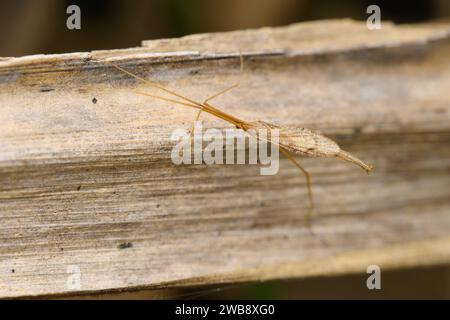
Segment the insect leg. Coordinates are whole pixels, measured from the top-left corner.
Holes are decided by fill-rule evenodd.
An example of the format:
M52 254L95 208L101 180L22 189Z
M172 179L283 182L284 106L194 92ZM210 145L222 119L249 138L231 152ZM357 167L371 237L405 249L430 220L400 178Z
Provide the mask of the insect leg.
M205 104L211 100L229 91L234 88L238 87L240 84L240 82L237 83L213 95L205 100L204 100L203 104ZM240 51L240 73L242 76L244 65L243 57Z
M239 86L240 84L240 82L237 83L213 95L209 97L203 101L203 104L207 104L210 100L214 99L223 94ZM240 74L242 74L243 73L244 63L242 54L239 51L240 55ZM200 109L197 114L195 122L196 121L198 121L200 117L200 115L203 110L204 109ZM193 126L191 132L192 133L193 131Z
M236 84L223 90L216 94L206 99L203 103L204 104L205 104L210 100L215 98L222 94L223 94L240 85L238 84L240 83ZM203 108L201 108L197 113L196 118L190 132L191 132L191 136L192 135L194 128L196 120L197 121L198 121L203 110Z
M279 149L296 167L300 169L305 176L307 185L308 194L310 205L310 209L306 217L306 223L309 228L311 219L312 211L314 207L313 197L312 193L311 182L310 174L300 165L300 163L291 156L288 151L281 147Z
M198 102L188 98L178 93L163 86L159 84L141 77L109 61L104 61L108 64L112 66L120 71L125 73L132 77L152 87L157 88L161 90L170 94L171 95L181 99L188 103L198 105L196 106L200 106L202 105Z
M202 110L203 112L203 108L200 108L197 113L196 118L193 124L192 125L190 132L190 133L191 139L194 131L195 125L195 123L199 120Z

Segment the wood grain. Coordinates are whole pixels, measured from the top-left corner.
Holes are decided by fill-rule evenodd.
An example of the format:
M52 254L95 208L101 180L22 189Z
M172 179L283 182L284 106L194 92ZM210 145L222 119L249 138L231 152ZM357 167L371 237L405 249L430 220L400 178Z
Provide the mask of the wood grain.
M0 255L0 297L13 297L76 294L154 287L205 284L356 272L364 272L369 263L385 268L450 263L450 24L384 25L380 31L368 31L363 23L344 20L297 24L286 27L189 36L184 38L144 42L141 48L0 59ZM355 166L335 159L299 159L312 175L315 206L312 235L303 222L308 206L304 177L283 158L277 176L260 176L257 165L176 166L170 161L171 134L175 128L190 128L196 111L133 94L132 89L155 91L104 63L109 60L199 101L238 81L241 86L213 101L216 106L241 118L316 129L333 138L345 149L375 166L374 175L368 176ZM67 287L67 267L76 264L81 270L81 288L76 290ZM229 128L228 124L205 114L203 127ZM239 73L239 51L245 58L244 74Z

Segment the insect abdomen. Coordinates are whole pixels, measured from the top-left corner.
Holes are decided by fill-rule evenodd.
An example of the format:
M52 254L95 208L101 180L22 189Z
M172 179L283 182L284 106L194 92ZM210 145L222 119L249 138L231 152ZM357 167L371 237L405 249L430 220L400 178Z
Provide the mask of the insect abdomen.
M312 157L332 157L337 155L340 151L340 146L332 140L318 133L306 128L296 128L284 127L279 129L279 144L289 151L295 154L304 155Z

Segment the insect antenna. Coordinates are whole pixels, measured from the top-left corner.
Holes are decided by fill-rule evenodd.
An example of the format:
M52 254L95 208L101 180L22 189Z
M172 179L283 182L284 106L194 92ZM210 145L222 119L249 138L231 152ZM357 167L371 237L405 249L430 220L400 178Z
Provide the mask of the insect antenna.
M141 77L117 65L109 61L105 61L106 63L123 72L129 75L134 78L139 80L144 83L148 84L148 85L159 89L179 98L192 104L199 105L197 106L202 107L202 104L198 102L188 98L172 90L168 89L163 86L159 84Z
M184 102L173 99L160 96L144 92L138 91L133 91L137 94L146 96L161 100L169 102L186 106L193 108L199 109L203 109L203 106L197 106L199 105Z

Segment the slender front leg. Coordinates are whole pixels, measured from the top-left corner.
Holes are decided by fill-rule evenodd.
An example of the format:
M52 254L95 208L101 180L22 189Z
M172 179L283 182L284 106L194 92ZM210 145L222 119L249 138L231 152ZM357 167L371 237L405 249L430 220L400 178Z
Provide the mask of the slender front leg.
M209 97L203 101L203 103L204 105L208 103L210 100L214 99L223 94L239 86L240 84L240 82L237 83ZM244 61L242 55L240 51L240 73L242 76L244 65ZM197 121L198 121L203 110L204 109L200 109L197 114L196 117L194 124L191 129L191 135L192 135L196 120Z

